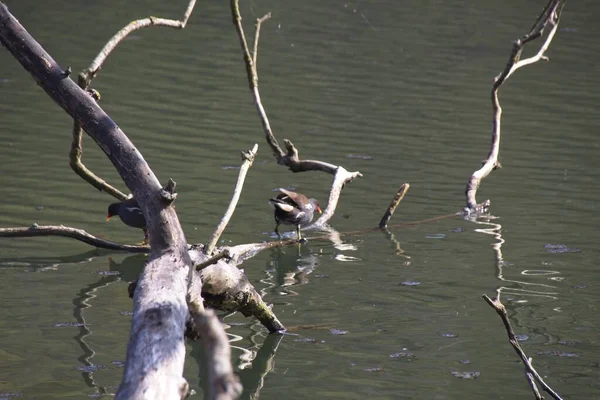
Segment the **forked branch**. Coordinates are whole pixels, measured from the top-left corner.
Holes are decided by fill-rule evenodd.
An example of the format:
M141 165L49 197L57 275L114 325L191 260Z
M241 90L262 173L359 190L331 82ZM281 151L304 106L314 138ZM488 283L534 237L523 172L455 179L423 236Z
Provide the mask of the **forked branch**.
M284 140L286 151L281 148L273 132L267 115L264 107L262 103L258 86L257 60L259 35L261 25L271 17L270 13L256 20L256 28L253 49L253 54L251 54L242 24L242 19L239 7L239 0L231 0L231 7L233 22L237 31L244 58L249 85L251 91L261 120L267 142L271 148L279 164L284 165L294 172L317 171L322 171L335 176L338 166L321 161L313 160L301 160L298 155L298 151L290 140ZM356 172L356 176L362 176L360 173Z
M491 149L481 168L473 173L468 182L466 189L467 206L463 210L463 215L481 214L488 211L490 204L489 199L479 205L476 200L476 194L482 180L490 174L493 170L502 167L498 161L501 131L501 119L502 109L499 102L498 93L501 86L517 69L541 60L549 61L545 54L557 30L562 10L566 0L550 0L528 33L515 41L508 61L504 69L494 80L491 94L493 110L493 127ZM536 55L526 59L520 60L523 49L526 44L542 36L549 25L551 29Z
M96 77L107 58L112 52L130 33L143 28L153 26L161 26L181 29L185 28L188 20L195 6L196 0L190 0L187 8L182 19L178 20L150 17L130 22L110 39L93 61L90 66L79 74L78 80L78 84L82 89L87 91L98 101L100 97L98 92L89 89L92 81ZM70 165L74 172L97 189L105 192L120 200L125 200L128 196L117 189L96 175L85 166L82 161L83 147L82 125L74 119L72 134L73 138L69 157L70 161Z

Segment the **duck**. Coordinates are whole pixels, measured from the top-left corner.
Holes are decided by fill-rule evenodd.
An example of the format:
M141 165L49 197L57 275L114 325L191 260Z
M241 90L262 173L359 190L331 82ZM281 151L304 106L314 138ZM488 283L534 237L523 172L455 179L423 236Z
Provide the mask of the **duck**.
M144 239L143 244L147 245L149 241L148 231L146 227L146 221L141 208L134 198L130 198L123 201L109 204L106 220L109 221L113 216L118 215L122 222L126 225L134 228L138 228L144 230Z
M277 189L280 193L276 198L272 198L268 201L274 208L274 217L276 224L274 231L280 239L281 236L278 230L280 224L293 225L296 227L298 241L305 241L301 235L301 226L306 226L313 220L314 212L322 213L321 207L316 199L312 198L308 198L302 194L281 188Z

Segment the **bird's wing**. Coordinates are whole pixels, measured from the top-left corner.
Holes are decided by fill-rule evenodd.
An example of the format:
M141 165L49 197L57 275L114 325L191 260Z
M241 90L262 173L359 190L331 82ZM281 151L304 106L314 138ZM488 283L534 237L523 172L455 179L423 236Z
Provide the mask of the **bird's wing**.
M282 199L287 196L292 202L300 208L304 208L305 206L309 204L309 199L305 196L299 193L294 192L286 190L286 189L281 188L278 190L282 193L277 197Z
M293 205L288 203L281 199L277 198L278 199L270 199L269 201L274 207L279 209L285 212L291 212L295 209Z
M143 216L143 213L140 207L139 206L131 205L125 205L125 210L130 213L136 215Z

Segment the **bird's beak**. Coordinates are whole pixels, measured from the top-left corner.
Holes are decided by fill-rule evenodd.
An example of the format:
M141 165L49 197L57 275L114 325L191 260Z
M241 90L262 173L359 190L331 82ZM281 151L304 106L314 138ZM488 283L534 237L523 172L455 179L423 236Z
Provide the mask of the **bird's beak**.
M317 206L316 212L317 211L320 215L322 212L322 210L320 206Z
M106 219L106 221L109 221L111 219L111 215L107 214Z

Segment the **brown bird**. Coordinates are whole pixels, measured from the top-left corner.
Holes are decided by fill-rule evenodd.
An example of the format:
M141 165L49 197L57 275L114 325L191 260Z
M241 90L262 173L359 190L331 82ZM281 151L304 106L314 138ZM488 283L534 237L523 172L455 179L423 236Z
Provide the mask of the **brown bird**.
M275 207L274 216L276 224L275 231L280 239L281 237L278 230L279 224L296 225L298 240L303 241L301 234L301 226L309 224L312 220L315 211L322 212L318 201L312 198L308 198L302 194L279 188L280 193L276 198L272 198L268 201Z
M118 215L123 223L130 227L139 228L144 231L144 240L143 244L148 244L148 232L146 226L146 221L141 209L134 198L130 198L121 202L119 202L110 204L107 215L107 221L111 219L112 216Z

